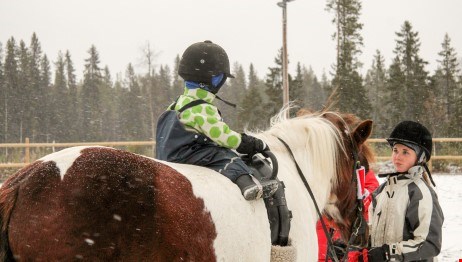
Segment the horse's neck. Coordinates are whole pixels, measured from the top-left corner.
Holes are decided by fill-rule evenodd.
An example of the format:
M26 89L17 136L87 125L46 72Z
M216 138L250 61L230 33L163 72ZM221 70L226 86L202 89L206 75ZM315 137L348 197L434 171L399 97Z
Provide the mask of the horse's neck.
M328 136L325 142L319 142L320 139L312 138L310 144L303 140L296 143L293 141L286 141L294 157L293 159L289 151L279 139L277 136L265 132L257 135L267 143L269 147L278 159L279 169L278 175L279 179L283 181L287 188L286 191L290 191L295 189L297 193L301 193L304 195L309 195L308 190L299 176L304 176L312 192L321 211L327 203L332 187L332 180L334 179L335 169L334 159L336 153L330 148L335 141ZM296 169L295 160L300 168L301 173ZM310 196L310 203L312 200Z
M278 178L285 183L287 188L285 192L293 190L298 194L305 196L310 203L313 201L309 194L308 190L302 180L301 175L305 178L314 196L319 209L322 211L328 200L329 193L331 189L331 183L333 172L333 168L326 168L330 170L322 170L328 163L327 159L320 160L312 155L317 152L309 152L310 149L305 148L302 141L295 145L289 145L294 157L292 157L289 151L277 137L265 134L261 134L260 136L265 142L276 156L278 160L279 167ZM301 173L296 169L296 163L300 167Z

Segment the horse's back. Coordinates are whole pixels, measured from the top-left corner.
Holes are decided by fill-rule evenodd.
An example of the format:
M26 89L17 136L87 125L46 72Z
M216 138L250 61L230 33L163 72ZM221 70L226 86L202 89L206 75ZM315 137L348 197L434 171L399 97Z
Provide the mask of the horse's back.
M103 147L79 148L67 149L48 156L21 170L6 181L0 192L0 208L4 224L2 232L7 236L12 254L18 259L73 260L77 259L137 261L141 260L164 261L197 260L211 261L243 252L251 254L244 244L252 245L252 238L243 237L242 233L255 227L256 219L248 218L256 206L246 204L235 186L215 172L203 168L172 164L173 168L159 161L122 151ZM210 187L210 180L218 180L224 187ZM242 214L242 204L246 210Z
M170 163L166 163L187 178L191 184L195 196L203 200L207 211L210 215L217 233L213 246L217 261L269 261L271 249L270 228L265 206L263 200L255 201L246 201L237 186L224 176L212 170L203 167Z

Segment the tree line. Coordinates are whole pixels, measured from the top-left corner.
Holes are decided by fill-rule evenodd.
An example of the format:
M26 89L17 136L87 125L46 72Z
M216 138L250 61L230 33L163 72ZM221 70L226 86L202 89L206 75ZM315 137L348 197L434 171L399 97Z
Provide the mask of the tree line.
M174 58L174 69L165 64L153 69L153 52L149 48L143 52L148 66L147 72L136 72L132 64L128 64L125 73L112 76L108 67L102 67L97 48L93 45L89 48L82 79L78 81L70 52L59 52L52 61L43 53L38 36L34 33L28 43L11 37L3 46L0 42L0 143L23 142L27 136L33 142L52 142L154 140L157 119L172 101L183 92L184 85L176 70L180 57ZM311 68L297 61L295 74L289 74L290 99L295 105L315 111L327 108L355 114L364 119L373 119L375 123L374 137L386 137L390 132L392 127L401 120L410 119L418 121L430 128L434 137L462 137L462 76L456 51L451 45L451 38L446 34L442 40L437 69L433 74L425 70L428 63L419 53L421 44L418 33L409 21L405 21L396 33L394 55L391 65L385 65L385 58L378 49L365 76L360 74L361 64L358 59L362 46L360 15L361 5L360 0L327 0L327 10L333 15L337 30L334 35L337 44L336 57L332 72L318 77ZM221 90L219 96L239 105L233 108L220 101L216 101L226 121L235 131L264 129L269 126L270 120L282 107L282 53L281 49L275 54L274 65L269 66L265 78L258 77L252 64L246 70L237 62L231 66L235 78L229 80Z

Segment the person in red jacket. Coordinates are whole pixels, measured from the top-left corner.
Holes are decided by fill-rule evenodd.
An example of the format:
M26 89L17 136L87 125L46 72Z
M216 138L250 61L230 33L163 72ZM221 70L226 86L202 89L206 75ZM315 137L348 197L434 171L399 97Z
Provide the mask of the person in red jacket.
M364 189L365 187L365 196L363 201L364 203L364 209L363 214L366 220L368 219L368 208L371 202L371 194L379 185L378 181L373 171L369 167L367 163L365 166L366 172ZM320 262L329 261L333 261L328 258L326 261L328 243L327 238L322 227L320 219L317 223L316 227L318 239L318 261ZM332 242L341 241L341 237L340 232L334 222L330 220L323 216L322 220L323 219L326 225L328 231L332 238Z

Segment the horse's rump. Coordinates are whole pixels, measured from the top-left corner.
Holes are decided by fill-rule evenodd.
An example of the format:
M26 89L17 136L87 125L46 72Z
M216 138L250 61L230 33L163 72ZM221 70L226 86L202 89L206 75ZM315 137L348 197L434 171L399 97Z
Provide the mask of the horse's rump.
M5 182L0 193L0 203L2 222L2 245L9 243L12 252L16 259L29 259L64 260L79 259L124 260L154 260L171 261L183 259L203 258L212 261L213 253L213 240L216 234L210 215L205 209L203 200L194 196L191 183L174 169L153 160L123 151L100 147L90 148L70 148L49 156L22 170Z

